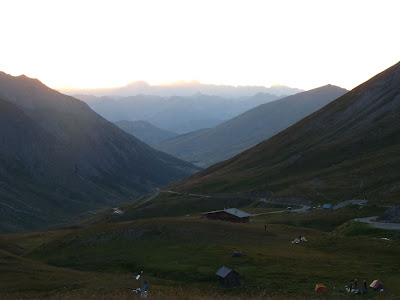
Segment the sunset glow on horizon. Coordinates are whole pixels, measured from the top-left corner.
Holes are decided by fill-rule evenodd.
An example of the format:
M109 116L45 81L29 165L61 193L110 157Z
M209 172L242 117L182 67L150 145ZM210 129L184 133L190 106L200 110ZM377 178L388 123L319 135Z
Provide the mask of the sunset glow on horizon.
M399 1L320 1L316 0L296 1L151 1L18 1L4 0L0 5L2 13L1 26L0 70L15 76L23 74L38 79L52 88L93 88L122 86L135 81L145 81L152 85L196 81L209 84L242 86L249 85L269 86L279 84L305 89L331 84L351 89L400 60L400 43L398 39L398 13L400 6Z

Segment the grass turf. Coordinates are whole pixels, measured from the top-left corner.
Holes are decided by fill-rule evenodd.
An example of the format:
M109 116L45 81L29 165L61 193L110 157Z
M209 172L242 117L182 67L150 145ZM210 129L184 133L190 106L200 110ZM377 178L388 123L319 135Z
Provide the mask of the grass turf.
M318 283L327 284L329 297L341 290L354 278L370 281L379 278L388 286L387 296L400 296L400 239L397 231L378 230L363 224L351 222L347 226L346 221L385 209L380 207L351 205L336 211L312 211L304 214L284 213L265 215L254 217L251 224L239 224L201 219L199 213L172 217L135 219L127 221L129 214L135 215L133 207L122 223L109 212L100 215L100 223L84 228L0 236L2 287L1 298L50 297L57 299L73 299L85 295L84 299L100 298L108 295L109 299L130 297L126 290L127 286L139 287L133 277L143 270L145 279L150 281L149 289L156 299L167 299L172 295L181 295L183 299L199 299L206 297L212 299L248 296L254 299L260 299L265 295L279 299L306 298L315 297L314 286ZM240 273L240 287L226 288L220 285L215 273L224 264ZM307 237L308 242L295 245L290 242L299 235ZM160 202L167 201L163 198L152 205L136 206L158 210ZM244 258L231 258L232 251L244 252ZM116 219L111 223L103 223L104 214ZM249 202L247 209L259 211L254 202ZM331 230L339 228L337 235L332 235ZM166 199L175 203L176 199L171 196ZM390 237L391 240L381 240L380 237ZM14 282L20 282L19 288ZM376 295L370 292L368 297Z
M399 250L400 244L398 240L387 241L365 237L332 236L331 234L311 229L282 225L269 224L265 233L263 223L238 224L200 219L196 217L188 218L181 217L151 219L132 222L99 225L74 232L41 246L31 253L28 257L54 266L90 272L123 273L135 274L143 269L149 278L176 282L181 286L232 294L248 293L255 294L264 292L291 295L312 296L314 284L322 282L333 292L333 287L339 290L355 277L370 281L379 278L389 286L392 293L400 294L398 274L400 270ZM234 269L241 274L241 287L234 289L225 289L219 285L215 273L222 264ZM308 242L297 245L290 243L298 235L307 236ZM232 258L230 254L234 250L243 252L245 256L241 258Z

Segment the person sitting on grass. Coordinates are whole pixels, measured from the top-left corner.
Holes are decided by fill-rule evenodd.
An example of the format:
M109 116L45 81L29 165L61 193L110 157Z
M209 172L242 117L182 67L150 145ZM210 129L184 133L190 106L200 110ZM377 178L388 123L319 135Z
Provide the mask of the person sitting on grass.
M363 285L362 289L363 293L367 293L367 284L366 280L363 280Z
M350 284L348 290L350 292L352 292L353 288L353 282L350 282Z

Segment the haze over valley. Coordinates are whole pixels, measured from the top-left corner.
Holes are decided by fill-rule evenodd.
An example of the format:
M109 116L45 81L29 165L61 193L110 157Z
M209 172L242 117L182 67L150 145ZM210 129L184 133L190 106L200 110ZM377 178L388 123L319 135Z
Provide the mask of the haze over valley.
M339 274L350 276L354 270L348 268L349 261L364 260L364 265L357 273L375 274L375 263L365 263L382 251L382 242L376 242L376 235L389 242L385 257L380 264L386 274L381 276L391 287L390 295L398 295L397 280L391 268L397 265L399 218L398 212L399 184L398 138L400 102L400 62L351 91L328 85L262 104L216 126L180 135L154 126L144 121L120 121L113 124L94 112L84 102L46 87L37 79L0 73L1 181L0 198L0 259L6 267L1 271L11 278L4 281L7 294L38 295L30 286L39 286L46 297L65 282L80 284L82 275L75 276L69 271L70 265L84 273L97 272L102 285L110 275L115 286L106 289L107 296L116 299L124 297L129 280L120 278L124 271L135 272L137 264L146 271L146 279L154 282L154 292L169 285L164 276L187 286L187 292L178 291L179 298L189 294L202 298L205 294L196 292L193 284L203 277L202 287L210 286L222 298L225 292L213 281L214 265L228 264L247 276L253 276L246 269L261 270L261 278L254 275L254 282L245 284L241 280L231 284L244 290L260 293L265 281L282 275L247 259L239 263L227 258L226 244L245 252L246 257L260 256L267 261L272 249L278 249L268 264L278 269L288 264L286 245L293 236L301 236L290 244L307 243L294 255L299 267L290 267L289 281L296 285L296 290L288 289L289 294L296 294L298 289L308 296L312 294L307 288L315 281L315 267L309 267L310 251L328 253L333 246L337 251L331 258L337 265L326 281L340 284ZM204 269L195 272L168 266L171 260L197 267L209 255L213 256ZM341 249L340 243L346 243L347 247L370 250L367 254L343 260L348 249ZM63 279L52 285L44 278L33 276L39 268ZM27 284L15 289L11 284L18 275L17 266L27 271L22 277ZM79 294L92 293L94 281L90 280L77 290ZM295 282L296 274L305 268L307 272L306 286ZM211 166L204 170L191 163L151 148L148 144L204 167ZM321 209L321 200L335 205L332 212ZM233 214L224 222L213 221L221 214ZM371 225L371 214L381 213L378 223ZM75 291L64 291L64 297L76 298ZM50 229L41 233L4 234ZM329 247L316 246L327 238ZM363 236L364 242L353 240L358 235ZM104 264L111 270L113 275L104 270ZM200 100L213 97L201 95ZM221 280L224 286L232 285Z
M397 38L399 2L392 0L381 2L332 0L280 1L183 1L135 0L95 1L5 0L1 2L0 93L0 299L173 299L211 300L310 299L398 299L400 295L400 44Z
M194 93L190 96L177 96L165 97L148 94L138 94L128 97L105 96L99 97L88 95L78 94L73 96L79 99L86 102L92 109L110 121L114 122L123 121L146 121L162 129L179 133L185 133L205 128L213 127L250 109L258 105L265 103L284 97L284 95L279 95L261 92L257 92L258 88L254 88L253 93L248 96L242 96L238 95L227 98L217 95L211 94L209 95L198 92ZM300 91L297 89L286 88L285 91L291 94Z
M206 84L196 81L180 81L167 84L151 85L144 81L135 81L121 87L108 88L86 89L60 88L60 92L71 95L81 94L85 95L117 97L126 97L138 95L150 95L164 97L170 97L174 96L183 97L189 97L198 94L203 94L222 97L225 98L236 98L249 97L259 93L278 95L278 96L294 94L303 90L299 89L277 84L270 87L260 86L248 86L244 85L240 86L224 85Z
M3 185L1 190L2 196L2 216L0 224L2 232L44 228L50 224L64 222L67 217L75 217L82 213L133 200L156 187L186 176L198 170L195 166L155 150L120 129L95 113L83 102L50 89L37 80L23 76L15 77L0 72L0 89L3 109L1 149L2 169L1 176Z
M202 167L207 167L221 161L232 157L276 134L327 104L347 92L347 90L329 85L323 87L300 93L282 99L259 105L243 113L212 128L177 136L155 145L155 148L171 154L184 160L189 161Z

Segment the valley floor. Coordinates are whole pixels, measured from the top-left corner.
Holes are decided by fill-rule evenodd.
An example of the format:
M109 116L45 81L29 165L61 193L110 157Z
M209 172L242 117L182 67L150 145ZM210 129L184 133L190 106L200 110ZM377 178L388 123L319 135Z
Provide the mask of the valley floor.
M46 232L4 235L0 236L0 299L48 298L53 299L134 299L139 297L126 288L139 288L142 282L134 279L143 270L143 280L149 282L148 291L150 299L298 299L322 298L314 290L315 284L324 283L328 290L324 298L354 298L345 291L345 287L356 278L370 282L378 278L386 284L387 291L380 293L370 289L364 299L379 297L390 299L400 298L400 231L379 229L354 221L385 209L375 206L362 206L351 204L332 211L310 211L302 213L283 212L271 214L260 213L282 210L282 206L265 207L252 199L245 203L241 200L243 210L260 215L252 217L251 223L241 224L202 219L200 212L211 208L206 205L215 205L212 198L173 194L169 193L135 205L129 205L119 208L124 214L114 214L112 209L95 216L80 228L69 228ZM240 273L240 285L232 288L222 287L215 273L222 266L226 266ZM308 242L291 243L298 236L305 236ZM244 256L240 258L230 256L233 251L241 251ZM186 206L192 206L193 211L189 214ZM185 211L178 206L185 202ZM161 213L165 217L156 217ZM217 205L227 205L222 202Z

